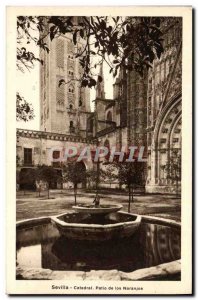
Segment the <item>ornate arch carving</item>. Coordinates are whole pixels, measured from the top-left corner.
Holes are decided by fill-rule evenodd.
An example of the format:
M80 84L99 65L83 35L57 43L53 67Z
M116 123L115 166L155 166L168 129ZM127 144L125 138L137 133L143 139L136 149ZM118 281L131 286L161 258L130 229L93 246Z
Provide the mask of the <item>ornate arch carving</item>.
M182 108L181 95L173 98L169 101L157 118L156 125L154 130L153 149L155 153L154 166L154 174L156 183L160 184L162 179L165 180L163 170L165 166L169 160L173 149L177 149L179 151L181 148L181 120Z

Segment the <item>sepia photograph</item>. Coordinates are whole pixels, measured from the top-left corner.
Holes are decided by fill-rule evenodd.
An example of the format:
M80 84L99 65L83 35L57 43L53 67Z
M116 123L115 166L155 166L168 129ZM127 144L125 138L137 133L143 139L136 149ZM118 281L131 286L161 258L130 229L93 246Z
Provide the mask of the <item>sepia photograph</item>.
M13 252L13 262L8 263L13 269L12 282L8 283L8 293L15 294L146 294L188 294L192 293L191 254L192 219L191 214L191 153L188 163L184 162L187 144L191 138L191 56L192 42L188 37L192 32L191 7L171 7L139 8L108 9L68 8L25 8L10 7L7 11L7 29L11 42L7 44L7 52L12 54L9 64L16 62L7 72L15 82L8 94L9 106L8 110L10 137L8 144L12 157L8 162L9 173L12 173L8 188L10 196L7 222L12 221L8 252ZM189 52L189 60L184 56Z

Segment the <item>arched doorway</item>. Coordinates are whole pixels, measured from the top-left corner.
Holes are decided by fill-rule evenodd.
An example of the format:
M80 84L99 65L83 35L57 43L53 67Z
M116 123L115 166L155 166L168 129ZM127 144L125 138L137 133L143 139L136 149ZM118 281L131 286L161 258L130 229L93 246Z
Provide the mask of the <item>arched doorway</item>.
M168 166L175 166L175 157L177 158L181 156L181 135L182 113L182 105L181 94L176 97L171 99L163 109L158 116L155 127L152 145L151 157L150 159L151 163L147 180L147 191L156 192L175 193L178 182L173 177L175 170L170 172L171 168ZM179 162L178 164L178 170L179 168Z

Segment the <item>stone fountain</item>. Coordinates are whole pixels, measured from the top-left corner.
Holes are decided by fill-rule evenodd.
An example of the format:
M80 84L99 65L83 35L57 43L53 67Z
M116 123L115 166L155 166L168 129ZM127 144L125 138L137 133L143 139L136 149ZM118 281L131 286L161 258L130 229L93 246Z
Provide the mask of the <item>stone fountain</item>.
M84 204L73 206L75 212L69 213L65 213L57 216L51 217L51 221L55 224L61 234L67 238L72 239L94 241L105 241L107 240L125 238L131 236L138 228L140 224L141 220L141 216L120 211L119 211L122 207L122 205L100 205L99 201L95 201L95 205L88 205Z

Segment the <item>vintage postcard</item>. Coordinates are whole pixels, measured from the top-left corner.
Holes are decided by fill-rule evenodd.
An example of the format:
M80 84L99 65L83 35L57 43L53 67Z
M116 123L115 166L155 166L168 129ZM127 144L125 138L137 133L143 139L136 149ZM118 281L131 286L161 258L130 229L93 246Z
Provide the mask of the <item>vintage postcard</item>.
M7 282L6 293L11 294L117 295L154 294L192 294L192 7L173 7L153 6L147 7L129 6L120 7L7 7Z

